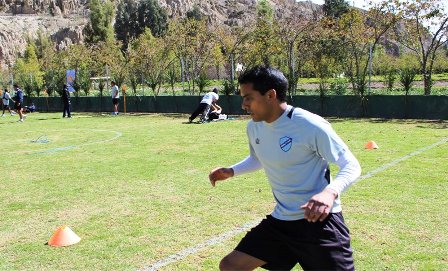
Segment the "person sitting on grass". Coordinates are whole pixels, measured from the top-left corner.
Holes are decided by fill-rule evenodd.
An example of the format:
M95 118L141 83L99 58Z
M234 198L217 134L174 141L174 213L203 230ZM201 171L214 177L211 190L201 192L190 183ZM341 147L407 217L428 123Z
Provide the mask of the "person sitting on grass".
M33 102L32 102L30 106L24 106L23 111L25 113L32 113L36 111L36 107Z
M222 111L222 108L215 102L211 103L210 112L208 116L208 120L211 121L216 120L214 119L219 119L219 117Z

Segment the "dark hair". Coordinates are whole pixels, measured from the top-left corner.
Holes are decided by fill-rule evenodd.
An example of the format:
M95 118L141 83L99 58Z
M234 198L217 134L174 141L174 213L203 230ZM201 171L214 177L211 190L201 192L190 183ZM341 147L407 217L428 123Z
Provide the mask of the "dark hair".
M245 71L238 79L239 84L244 84L253 83L253 89L259 92L263 95L271 89L276 89L277 99L281 102L286 102L286 94L288 87L288 82L286 78L281 71L270 67L262 65L259 65Z
M19 88L18 84L14 84L13 87L15 87Z
M115 81L111 81L111 85L112 84L116 85Z
M213 90L212 91L217 94L218 94L218 89L217 88L213 88Z
M4 89L5 92L9 92L8 89Z

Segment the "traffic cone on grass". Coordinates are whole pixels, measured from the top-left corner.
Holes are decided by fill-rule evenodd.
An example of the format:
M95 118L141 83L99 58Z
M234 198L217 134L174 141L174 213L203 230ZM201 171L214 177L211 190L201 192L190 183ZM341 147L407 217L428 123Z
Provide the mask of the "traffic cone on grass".
M377 144L373 141L369 141L365 146L366 149L377 149L379 148Z
M71 230L68 226L61 226L53 234L48 242L48 245L57 247L68 246L78 243L81 239L78 235Z

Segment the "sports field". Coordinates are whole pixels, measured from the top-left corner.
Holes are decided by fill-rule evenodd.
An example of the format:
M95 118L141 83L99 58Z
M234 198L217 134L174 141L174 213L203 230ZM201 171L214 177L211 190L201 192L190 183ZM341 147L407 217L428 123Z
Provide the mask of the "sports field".
M2 160L0 180L0 270L217 270L220 259L233 249L250 223L255 223L271 211L274 201L263 171L237 177L212 188L208 180L208 171L217 166L228 166L243 159L248 153L247 139L245 133L246 118L203 124L185 124L188 115L128 115L115 117L95 114L75 114L73 119L61 119L61 113L44 114L33 113L22 123L17 122L18 116L0 118ZM342 195L344 215L351 231L352 243L357 270L448 270L448 122L411 120L345 119L330 119L335 129L350 147L363 168L362 178ZM61 248L45 245L57 227L66 224L83 239L77 245ZM381 148L374 150L364 150L364 144L373 139Z

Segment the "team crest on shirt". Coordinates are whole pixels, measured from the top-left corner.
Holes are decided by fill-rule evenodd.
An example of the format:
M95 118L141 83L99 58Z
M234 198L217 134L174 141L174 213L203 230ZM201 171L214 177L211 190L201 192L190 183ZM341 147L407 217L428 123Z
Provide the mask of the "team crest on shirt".
M260 142L259 138L256 138L256 144L259 144Z
M287 136L283 136L285 137L280 138L279 143L280 147L284 152L288 152L291 149L292 145L292 138Z

